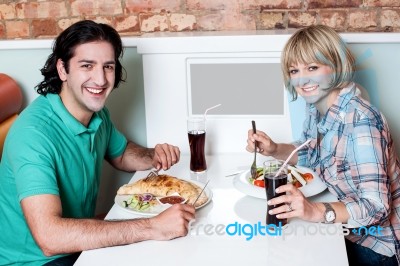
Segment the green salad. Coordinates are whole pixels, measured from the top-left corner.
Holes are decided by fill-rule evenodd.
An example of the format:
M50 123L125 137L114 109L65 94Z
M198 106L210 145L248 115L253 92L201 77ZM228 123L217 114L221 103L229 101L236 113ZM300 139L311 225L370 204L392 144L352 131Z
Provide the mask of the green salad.
M156 199L152 194L146 193L144 194L135 194L133 195L125 201L123 201L124 205L124 207L132 209L138 211L145 211L149 209L158 203Z

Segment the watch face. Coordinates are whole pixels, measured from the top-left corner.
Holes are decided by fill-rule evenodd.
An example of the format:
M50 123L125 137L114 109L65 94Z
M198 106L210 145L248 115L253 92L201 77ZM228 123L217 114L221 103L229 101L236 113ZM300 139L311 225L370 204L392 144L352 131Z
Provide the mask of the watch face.
M327 222L331 222L335 220L335 213L332 211L328 211L325 216Z

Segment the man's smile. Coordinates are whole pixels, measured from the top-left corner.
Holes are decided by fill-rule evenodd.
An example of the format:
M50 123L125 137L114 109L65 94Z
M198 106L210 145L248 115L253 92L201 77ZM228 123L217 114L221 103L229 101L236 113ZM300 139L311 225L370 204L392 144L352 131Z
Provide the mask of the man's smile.
M104 89L102 88L95 88L89 87L85 87L87 91L88 91L93 94L99 94L107 90Z

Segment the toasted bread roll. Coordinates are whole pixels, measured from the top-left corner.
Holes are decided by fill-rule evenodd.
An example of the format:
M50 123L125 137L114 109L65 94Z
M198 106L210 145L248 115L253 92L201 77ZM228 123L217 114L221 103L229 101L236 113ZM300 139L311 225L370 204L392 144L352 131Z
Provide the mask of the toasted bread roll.
M174 193L180 193L178 194L186 199L188 204L193 204L193 203L201 191L200 187L193 183L183 180L167 175L159 175L155 178L151 178L150 180L141 179L131 184L126 184L119 188L117 192L118 195L130 195L135 194L150 193L158 197L168 196ZM202 205L209 199L204 191L196 203L195 208Z

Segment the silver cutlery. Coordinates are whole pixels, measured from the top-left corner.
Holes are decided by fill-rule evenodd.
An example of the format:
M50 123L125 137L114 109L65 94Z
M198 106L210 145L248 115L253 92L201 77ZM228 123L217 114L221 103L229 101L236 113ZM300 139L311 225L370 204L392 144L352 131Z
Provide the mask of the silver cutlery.
M250 170L252 178L255 179L257 178L257 170L256 159L257 147L257 143L255 140L254 145L254 159ZM252 122L253 132L255 135L256 133L256 127L254 119Z
M244 173L245 172L247 171L243 170L241 171L237 171L237 172L226 175L225 176L225 177L229 177Z
M192 205L195 206L195 205L197 201L200 197L204 191L206 187L210 181L211 180L208 180L199 194Z
M159 169L154 171L153 169L149 174L148 174L144 180L145 181L150 181L156 178L157 178L158 174L158 173L161 169L161 168Z

